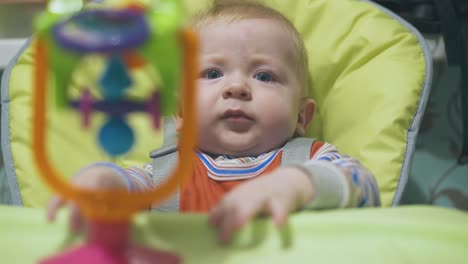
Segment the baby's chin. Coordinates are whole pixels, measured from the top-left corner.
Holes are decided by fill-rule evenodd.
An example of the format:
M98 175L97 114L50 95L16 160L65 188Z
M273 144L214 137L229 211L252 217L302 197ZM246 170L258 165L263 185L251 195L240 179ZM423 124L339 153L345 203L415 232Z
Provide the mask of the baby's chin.
M206 146L200 146L200 149L204 152L217 155L226 155L238 157L258 156L259 155L270 151L271 149L267 147L263 147L259 142L252 141L250 142L246 142L231 140L227 142L217 142L219 143L209 142L215 144L210 144Z

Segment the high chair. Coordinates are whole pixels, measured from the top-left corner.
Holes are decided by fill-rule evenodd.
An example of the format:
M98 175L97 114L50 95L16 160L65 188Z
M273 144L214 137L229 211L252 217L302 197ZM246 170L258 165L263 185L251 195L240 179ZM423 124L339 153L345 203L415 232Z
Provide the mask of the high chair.
M417 134L430 91L432 72L431 56L420 33L408 23L390 11L370 1L350 0L268 0L267 4L280 11L290 18L304 38L310 62L311 96L317 103L318 110L307 135L334 144L340 151L356 158L372 171L378 183L383 207L398 206L409 175ZM278 232L267 219L257 220L241 232L229 247L222 247L216 243L214 232L207 225L205 215L163 215L143 212L135 221L134 234L138 242L179 252L187 263L300 263L305 262L346 263L438 263L442 262L455 263L462 258L468 259L465 247L468 243L467 215L457 211L428 207L409 207L341 210L321 212L305 212L291 216L286 228ZM6 258L8 263L29 263L58 250L64 244L69 245L75 237L67 235L64 214L58 219L58 226L45 225L43 209L52 195L41 181L31 159L30 114L32 63L34 55L30 47L33 37L10 63L3 76L1 93L2 113L2 149L10 195L9 204L28 208L2 207L0 211L0 259ZM77 114L50 110L48 127L49 149L52 160L65 175L72 175L79 168L90 163L108 158L95 147L95 140L90 136L84 137ZM140 165L149 162L149 151L176 137L169 121L161 132L153 132L149 121L142 116L135 116L130 121L137 131L138 144L131 153L113 161L122 166ZM76 87L86 85L102 66L101 61L91 58L82 62L74 74L71 86ZM134 95L138 97L150 81L159 79L157 73L144 69L136 76L141 87ZM208 0L195 1L185 0L188 15L207 5Z

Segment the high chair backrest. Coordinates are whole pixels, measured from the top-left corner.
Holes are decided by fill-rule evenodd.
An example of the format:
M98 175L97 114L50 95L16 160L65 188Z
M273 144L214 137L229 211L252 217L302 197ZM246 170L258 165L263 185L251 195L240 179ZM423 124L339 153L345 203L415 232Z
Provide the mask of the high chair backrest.
M311 80L311 95L317 102L318 112L307 135L337 145L342 152L357 158L374 173L380 189L382 205L389 206L398 204L409 174L417 134L430 89L432 73L431 57L422 37L413 27L389 11L369 1L349 0L270 0L265 2L286 15L303 35L309 56ZM2 83L2 146L13 203L36 207L43 206L50 195L39 179L31 161L30 120L31 73L33 53L26 46L5 71ZM54 162L68 175L72 175L76 169L90 162L106 159L96 148L92 137L83 137L75 114L51 112L49 125L50 153ZM117 161L121 166L149 163L148 152L162 144L151 130L148 122L137 116L132 122L137 127L140 143L135 152ZM207 5L209 0L194 1L185 0L187 12L192 14ZM83 70L77 72L74 82L84 82L93 62L84 62ZM167 131L164 136L167 140L175 137Z

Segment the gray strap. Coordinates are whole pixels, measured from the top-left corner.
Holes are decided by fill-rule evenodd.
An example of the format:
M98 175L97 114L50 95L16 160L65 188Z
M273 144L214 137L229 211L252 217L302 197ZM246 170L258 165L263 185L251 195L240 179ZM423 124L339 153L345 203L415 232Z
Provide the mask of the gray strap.
M290 164L295 164L302 163L310 159L310 152L312 145L315 141L315 139L298 137L299 138L294 138L289 141L283 148L281 165L284 166Z
M165 146L176 145L177 145L178 141L178 137L177 133L176 126L174 119L174 117L165 117L163 121L164 122L163 129L163 141Z
M178 158L178 153L176 145L172 145L155 150L150 153L150 157L152 158L153 176L153 183L155 188L156 188L166 181L171 174L174 168ZM179 189L166 200L157 206L152 209L155 211L164 212L168 212L177 213L179 210L180 194Z

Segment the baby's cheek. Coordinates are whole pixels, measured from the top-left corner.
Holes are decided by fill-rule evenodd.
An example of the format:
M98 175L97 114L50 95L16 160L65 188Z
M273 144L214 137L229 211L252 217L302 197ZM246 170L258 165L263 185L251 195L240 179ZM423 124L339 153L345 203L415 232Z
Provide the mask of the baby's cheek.
M206 119L210 114L210 108L207 103L199 100L197 106L197 118L200 120Z
M265 119L267 121L267 125L270 133L288 134L291 130L295 128L297 118L287 110L285 109L271 107L267 112Z

